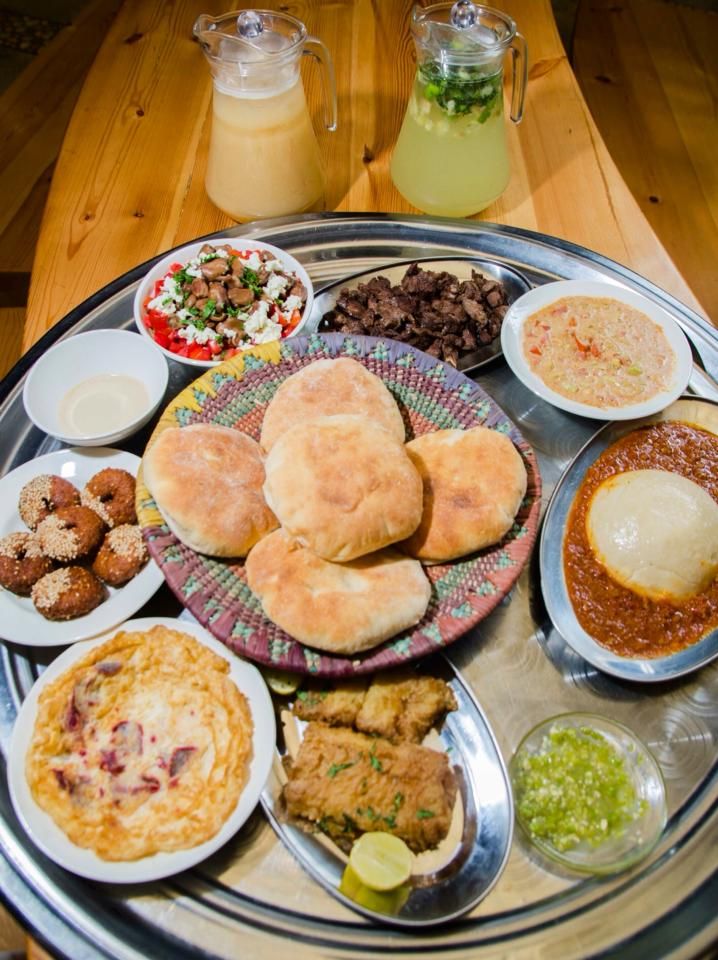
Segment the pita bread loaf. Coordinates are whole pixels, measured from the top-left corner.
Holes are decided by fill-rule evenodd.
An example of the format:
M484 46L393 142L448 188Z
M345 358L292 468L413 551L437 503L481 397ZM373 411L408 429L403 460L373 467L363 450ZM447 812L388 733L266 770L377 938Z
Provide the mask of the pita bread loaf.
M358 361L347 358L317 360L286 379L279 388L265 411L261 434L261 445L265 451L269 451L279 436L292 426L322 416L341 414L361 414L383 426L400 441L405 441L405 426L399 409L392 395L382 381Z
M295 425L279 437L266 459L264 492L267 503L290 535L323 559L344 562L373 552L410 535L420 523L422 510L422 481L407 454L404 444L383 427L362 416L338 414Z
M198 552L219 557L244 557L258 540L280 525L261 494L265 473L259 445L250 437L235 429L211 424L194 424L186 427L169 429L161 433L144 454L142 465L144 481L171 531L185 544Z
M495 430L479 426L468 430L448 429L422 435L405 446L423 481L424 505L422 520L417 530L402 546L407 553L425 563L441 563L461 557L498 542L510 529L526 492L527 476L522 457L507 436Z
M627 588L656 600L681 600L705 590L718 574L718 505L706 490L688 478L658 469L621 472L605 480L593 494L586 520L586 529L593 551L612 577Z
M245 568L249 585L260 601L266 615L291 636L310 647L338 654L349 655L369 649L419 622L428 607L431 590L430 584L419 563L390 548L343 564L325 561L293 540L281 529L259 542L248 556Z

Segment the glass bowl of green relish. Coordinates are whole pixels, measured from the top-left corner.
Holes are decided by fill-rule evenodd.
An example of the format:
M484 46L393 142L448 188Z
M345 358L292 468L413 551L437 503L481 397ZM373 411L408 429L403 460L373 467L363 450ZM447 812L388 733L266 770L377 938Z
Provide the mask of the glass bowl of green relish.
M519 745L510 763L510 772L517 820L528 840L544 855L574 871L595 874L609 874L625 869L647 855L659 840L665 825L667 815L664 780L658 764L648 748L624 725L591 713L568 713L549 718L531 730Z

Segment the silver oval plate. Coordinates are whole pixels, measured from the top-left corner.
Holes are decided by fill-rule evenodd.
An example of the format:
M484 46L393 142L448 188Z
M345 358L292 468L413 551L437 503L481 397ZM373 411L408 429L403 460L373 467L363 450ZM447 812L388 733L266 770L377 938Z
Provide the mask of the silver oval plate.
M470 279L473 270L502 283L506 292L508 305L530 290L532 285L523 274L500 261L478 258L435 257L430 259L414 259L395 261L379 268L354 274L322 288L315 296L312 312L304 329L305 333L332 329L322 318L333 309L342 289L354 289L359 285L379 276L387 277L392 285L399 284L409 266L415 263L424 270L447 271L456 275L459 280ZM463 373L469 373L478 369L502 354L501 338L500 333L491 343L459 358L457 369Z
M278 744L272 769L260 801L275 831L304 868L324 889L349 908L374 921L404 928L419 928L448 922L468 912L485 897L496 883L508 859L513 830L513 801L506 767L487 719L471 691L446 657L437 655L416 666L415 671L444 679L451 688L457 701L457 709L447 715L439 731L430 733L432 748L448 752L459 786L457 802L463 818L455 840L439 848L435 863L413 876L409 896L396 914L384 914L362 906L338 890L348 858L322 834L308 832L287 820L282 801L282 790L287 779L282 759L292 752L292 740L302 735L303 724L291 715L288 701L278 707Z
M718 434L718 403L686 397L677 401L658 414L638 420L612 422L600 429L583 447L568 466L554 491L546 513L540 540L540 567L542 590L548 613L554 625L568 645L587 661L600 670L621 679L642 682L659 682L678 677L698 669L718 656L718 628L714 629L699 641L679 652L656 658L622 657L597 643L583 628L574 614L566 583L563 561L564 534L571 505L588 469L604 450L622 436L642 426L666 419L683 421Z

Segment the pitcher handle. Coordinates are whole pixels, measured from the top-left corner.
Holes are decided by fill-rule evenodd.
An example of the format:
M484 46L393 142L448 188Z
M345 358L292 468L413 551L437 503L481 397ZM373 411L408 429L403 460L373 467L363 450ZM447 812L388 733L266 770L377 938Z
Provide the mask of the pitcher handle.
M516 32L510 47L512 58L512 89L510 117L513 122L518 123L522 120L527 83L528 63L528 54L526 41L520 33Z
M334 68L330 53L323 42L317 38L310 36L306 39L303 54L310 56L318 62L322 68L322 83L324 99L324 121L326 129L335 132L337 124L337 102L335 76Z

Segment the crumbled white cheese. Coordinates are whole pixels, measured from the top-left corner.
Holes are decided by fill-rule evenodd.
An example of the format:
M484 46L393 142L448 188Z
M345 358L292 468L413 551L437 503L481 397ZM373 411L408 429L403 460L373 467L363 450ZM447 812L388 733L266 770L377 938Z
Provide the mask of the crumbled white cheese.
M272 259L264 262L264 266L267 271L271 273L278 271L282 271L284 267L283 263L277 259Z
M262 262L257 252L253 251L247 258L242 258L245 266L255 271L259 270L262 265Z
M288 278L273 272L268 279L265 288L265 292L271 299L275 299L279 298L286 288L289 282Z
M183 301L183 293L178 283L170 275L164 278L157 295L148 304L148 309L158 311L168 315L175 313L177 306L181 305Z
M192 324L188 324L178 331L180 337L184 339L189 343L196 343L202 345L214 340L216 337L214 330L210 327L206 327L201 330L196 327Z
M259 301L255 309L251 312L244 325L245 333L253 343L262 343L274 341L281 338L282 326L268 315L269 305L268 301Z
M296 295L289 295L284 302L283 311L289 315L296 309L302 309L302 298Z

